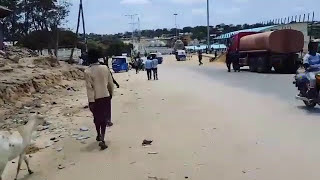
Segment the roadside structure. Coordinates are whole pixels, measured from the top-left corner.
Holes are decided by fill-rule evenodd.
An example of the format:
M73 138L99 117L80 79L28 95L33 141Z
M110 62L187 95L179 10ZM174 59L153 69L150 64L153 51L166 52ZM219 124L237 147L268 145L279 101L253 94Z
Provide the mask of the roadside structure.
M302 32L304 36L304 46L303 51L306 53L308 50L308 44L311 38L312 39L315 37L311 37L308 31L308 26L312 23L310 22L294 22L287 24L283 24L268 26L258 28L248 29L241 30L228 33L221 35L215 38L214 37L214 41L222 44L228 45L230 38L234 35L241 32L265 32L277 30L286 29L290 29L297 30Z
M5 7L0 5L0 20L1 18L0 23L0 50L2 50L4 46L4 37L3 30L4 32L4 27L2 19L10 15L12 11L9 9Z

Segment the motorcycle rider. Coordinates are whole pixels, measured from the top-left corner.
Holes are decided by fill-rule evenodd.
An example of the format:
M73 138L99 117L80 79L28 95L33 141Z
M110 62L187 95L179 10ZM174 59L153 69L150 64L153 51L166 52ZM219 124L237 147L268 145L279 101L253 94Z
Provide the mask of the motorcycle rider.
M311 92L311 94L308 93L308 97L309 96L317 95L318 93L316 90L316 75L319 71L320 73L320 54L318 53L317 52L318 47L318 43L313 42L311 41L308 45L308 49L309 53L304 56L303 60L303 64L306 70L306 77L308 78L309 82L309 92Z

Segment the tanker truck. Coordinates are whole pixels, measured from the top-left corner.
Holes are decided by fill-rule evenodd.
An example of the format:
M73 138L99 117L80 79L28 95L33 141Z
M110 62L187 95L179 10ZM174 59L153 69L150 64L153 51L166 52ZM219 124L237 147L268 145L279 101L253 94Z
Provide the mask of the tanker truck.
M173 54L174 52L177 61L186 60L186 55L185 57L186 51L185 53L185 48L184 44L182 40L177 40L174 44L174 49ZM179 55L179 53L183 54L184 55Z
M261 73L270 72L273 67L277 73L295 73L299 66L301 62L298 52L302 52L304 45L304 36L302 32L294 30L288 29L282 29L284 30L279 30L261 33L253 32L241 32L237 34L232 37L230 45L227 52L227 57L231 59L232 62L237 62L240 67L249 66L250 72L257 72Z

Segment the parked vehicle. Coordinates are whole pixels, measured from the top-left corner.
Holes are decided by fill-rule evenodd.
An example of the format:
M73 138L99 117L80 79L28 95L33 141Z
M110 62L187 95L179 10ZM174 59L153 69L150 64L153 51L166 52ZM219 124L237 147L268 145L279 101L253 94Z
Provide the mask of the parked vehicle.
M127 61L127 57L123 56L116 56L118 57L113 57L112 60L112 67L114 72L117 73L123 71L124 71L128 72L129 70L129 66Z
M295 73L299 66L301 61L298 54L300 52L302 52L304 45L304 36L302 32L294 30L287 29L273 31L261 33L253 32L241 32L233 36L231 40L231 44L228 49L228 58L231 58L231 62L238 62L240 67L249 66L251 72L257 72L261 73L266 72L270 72L273 66L276 72L281 73Z
M163 62L163 58L161 53L152 53L149 55L154 56L152 55L156 56L156 57L158 60L158 64L162 64Z
M185 50L178 50L177 52L176 59L177 57L177 61L186 61L187 57L186 59L186 54Z
M303 101L305 105L309 108L313 108L314 107L318 104L320 105L320 92L319 94L320 88L320 67L316 68L313 68L312 71L310 70L301 69L297 71L296 75L295 75L293 84L295 84L298 89L300 93L296 97L296 99L301 100ZM309 83L310 82L308 78L307 73L311 73L309 72L314 72L311 74L314 74L316 79L316 87L312 88L310 88Z

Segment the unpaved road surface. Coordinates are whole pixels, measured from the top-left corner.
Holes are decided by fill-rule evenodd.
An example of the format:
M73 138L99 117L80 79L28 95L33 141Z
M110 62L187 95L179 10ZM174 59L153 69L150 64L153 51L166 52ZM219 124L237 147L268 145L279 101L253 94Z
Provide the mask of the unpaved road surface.
M282 179L299 180L303 179L316 180L320 178L320 154L319 131L320 123L317 111L310 113L297 107L299 103L293 104L279 98L271 93L262 93L243 86L237 86L223 81L223 77L218 78L212 77L205 72L208 67L198 67L196 61L182 62L175 62L172 57L167 56L164 64L159 67L159 81L147 81L145 71L137 75L132 72L114 75L122 87L117 91L113 101L113 117L114 127L109 128L107 137L109 149L103 152L98 149L91 115L88 109L83 108L87 103L85 87L82 81L73 81L68 83L77 91L67 92L63 89L57 90L54 98L57 104L46 108L46 115L56 128L42 131L37 143L44 143L53 137L57 137L59 141L33 155L31 159L31 165L35 171L35 175L29 176L25 170L20 174L20 179L29 180L67 180L71 179L84 180L92 179L129 180L178 180L182 179L205 180L217 179L222 180L259 180ZM9 165L4 174L4 180L13 179L16 163ZM151 146L143 147L141 144L144 139L154 140ZM212 71L223 71L221 65L215 65ZM76 140L79 135L91 137L83 141ZM80 132L79 128L84 126L89 128L89 132Z

